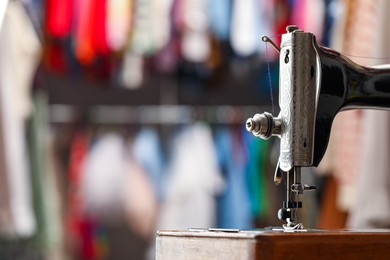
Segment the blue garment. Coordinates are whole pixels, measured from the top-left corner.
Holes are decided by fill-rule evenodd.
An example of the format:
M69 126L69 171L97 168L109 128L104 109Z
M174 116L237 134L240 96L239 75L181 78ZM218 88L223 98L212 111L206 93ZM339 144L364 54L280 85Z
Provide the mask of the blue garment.
M253 227L247 182L246 170L247 158L246 153L244 149L241 135L235 135L227 128L222 128L217 130L215 140L220 168L225 175L226 187L225 191L218 200L218 227L223 228L233 228L248 229Z
M230 31L231 13L232 4L232 0L211 0L213 1L209 1L209 9L208 7L211 28L215 35L221 40L227 40L229 36Z
M337 11L335 15L335 7L337 4L335 0L325 0L325 17L324 28L322 44L325 46L330 46L333 28L334 23L335 19L335 16L337 16Z
M258 217L262 216L266 212L268 208L268 204L265 179L264 174L266 166L267 154L269 147L269 141L266 141L252 135L253 134L243 129L243 135L245 143L245 146L248 150L248 163L246 168L247 176L247 183L250 201L252 215Z
M164 192L162 175L164 167L164 161L160 142L159 137L157 131L151 128L143 128L137 135L133 143L132 152L135 159L146 171L153 185L155 191L159 199L161 200Z

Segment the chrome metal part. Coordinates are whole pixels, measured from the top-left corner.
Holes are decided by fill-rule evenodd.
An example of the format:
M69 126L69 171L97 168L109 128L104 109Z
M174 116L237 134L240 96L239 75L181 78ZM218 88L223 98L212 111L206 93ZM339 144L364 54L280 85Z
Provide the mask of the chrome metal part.
M281 117L274 118L270 113L266 112L262 113L264 114L257 114L250 118L246 121L246 128L248 131L253 133L254 135L263 139L268 139L272 136L280 136L280 135L282 131L282 122L280 118Z
M293 184L291 188L293 190L291 191L297 192L301 194L304 192L302 191L315 190L316 188L316 186L303 184Z
M286 172L290 170L294 167L307 167L313 165L314 147L315 119L321 74L319 58L315 46L315 39L313 34L301 31L295 26L290 26L286 28L289 33L283 34L281 43L280 54L279 104L281 111L278 117L273 117L270 113L256 114L253 118L249 118L246 123L247 130L260 138L267 139L273 136L278 136L281 138L279 164L280 169ZM263 41L272 42L268 37L263 37Z
M276 185L280 185L283 181L283 173L281 169L279 167L279 162L278 162L275 170L274 177L274 182Z
M270 38L266 36L262 36L262 41L267 43L267 42L271 44L276 50L279 54L280 53L280 49Z
M285 128L281 135L280 162L280 168L285 171L289 171L294 167L298 166L302 167L311 165L313 160L316 98L317 89L319 86L317 79L320 75L320 70L316 67L319 66L317 54L313 43L315 40L313 34L300 31L295 27L286 29L292 32L282 35L280 62L280 76L279 85L280 87L279 102L281 110L280 115L283 124Z
M287 222L288 223L282 226L286 229L300 229L304 227L299 221L299 209L302 208L302 203L300 197L305 190L310 190L316 188L313 186L305 185L301 184L301 167L294 167L293 169L286 173L286 201L283 202L283 206L278 212L278 217L279 219ZM282 171L279 172L283 173Z
M299 230L303 230L304 228L303 224L301 223L296 223L298 224L293 223L290 223L282 225L284 230L287 231L292 230L290 231Z
M295 25L290 25L286 27L286 32L289 33L293 32L299 29L299 27Z

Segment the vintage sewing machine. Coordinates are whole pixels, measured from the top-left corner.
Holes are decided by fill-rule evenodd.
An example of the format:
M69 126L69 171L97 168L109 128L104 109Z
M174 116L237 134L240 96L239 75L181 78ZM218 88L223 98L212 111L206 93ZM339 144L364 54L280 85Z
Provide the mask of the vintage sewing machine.
M207 259L236 259L258 259L262 257L277 259L284 257L299 257L306 259L321 257L328 258L336 256L361 258L370 257L382 257L390 255L390 231L379 232L369 231L341 231L305 230L302 224L298 222L298 212L302 205L300 198L304 191L316 189L315 187L301 183L301 167L318 166L326 150L333 120L338 112L349 109L364 108L377 108L382 109L390 107L390 68L360 66L334 50L320 46L312 33L300 30L295 26L287 26L287 33L283 34L280 49L267 37L263 37L263 41L269 41L280 53L280 67L279 96L280 114L276 116L266 112L254 115L246 121L246 129L264 140L276 135L281 139L279 160L274 177L275 184L281 184L284 177L286 181L287 197L278 213L279 219L286 221L282 228L254 231L220 230L189 231L181 232L161 231L157 238L157 257L164 260L164 256L177 256L168 254L176 251L169 251L167 240L190 254L190 259L204 259L197 256L195 252L203 252ZM356 250L361 246L365 250ZM233 246L233 250L226 249Z
M284 174L287 180L287 197L278 213L278 218L288 222L282 226L286 229L299 229L303 227L301 223L296 223L297 212L302 206L299 196L305 191L316 188L313 186L301 184L301 167L318 166L326 150L333 120L338 112L349 109L366 108L390 108L390 68L370 67L360 66L334 50L318 45L313 34L299 30L297 26L288 26L286 34L283 35L280 50L280 68L279 95L280 114L276 117L266 112L262 114L256 114L253 118L249 118L246 123L247 130L260 138L267 139L274 135L281 138L279 163L275 172L274 183L280 184ZM263 37L263 41L270 41L267 37Z

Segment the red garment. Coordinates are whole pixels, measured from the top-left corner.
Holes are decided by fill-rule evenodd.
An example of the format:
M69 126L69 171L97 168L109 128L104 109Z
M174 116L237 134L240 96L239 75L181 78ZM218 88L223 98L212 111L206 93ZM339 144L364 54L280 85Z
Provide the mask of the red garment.
M275 24L274 28L275 35L279 35L287 33L286 32L286 27L291 24L291 9L288 3L290 1L286 0L275 0L274 7L275 5ZM275 42L277 46L280 46L281 41L281 37L275 37Z
M76 43L75 50L77 59L83 64L88 64L92 63L95 57L95 51L93 42L94 22L94 17L96 5L98 1L90 0L81 0L77 6L79 9L76 13L78 14L76 28Z
M64 48L60 42L51 40L53 41L48 41L46 45L44 57L44 64L50 69L58 73L64 73L67 71L68 67L67 57Z
M84 213L84 203L81 194L80 188L83 171L83 166L88 150L88 143L87 136L81 132L77 132L74 137L71 144L70 152L69 175L68 174L69 185L67 221L67 231L72 243L74 243L75 255L82 259L96 259L97 253L94 244L94 232L96 224L91 219L86 217Z
M46 30L50 36L62 38L67 36L71 33L73 18L73 0L47 0L46 21Z
M105 55L109 53L109 48L107 40L107 30L106 26L107 16L107 0L95 0L95 11L93 15L93 29L92 40L95 51L99 54Z

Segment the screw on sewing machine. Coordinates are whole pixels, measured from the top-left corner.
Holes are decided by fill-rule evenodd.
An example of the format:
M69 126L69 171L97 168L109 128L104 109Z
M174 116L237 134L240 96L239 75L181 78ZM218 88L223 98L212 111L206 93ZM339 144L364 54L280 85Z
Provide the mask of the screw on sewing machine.
M295 25L290 25L286 27L286 31L289 33L291 33L299 29L299 27Z
M292 191L301 194L304 192L302 191L309 190L315 190L316 188L316 186L311 185L297 184L293 184L291 188Z

